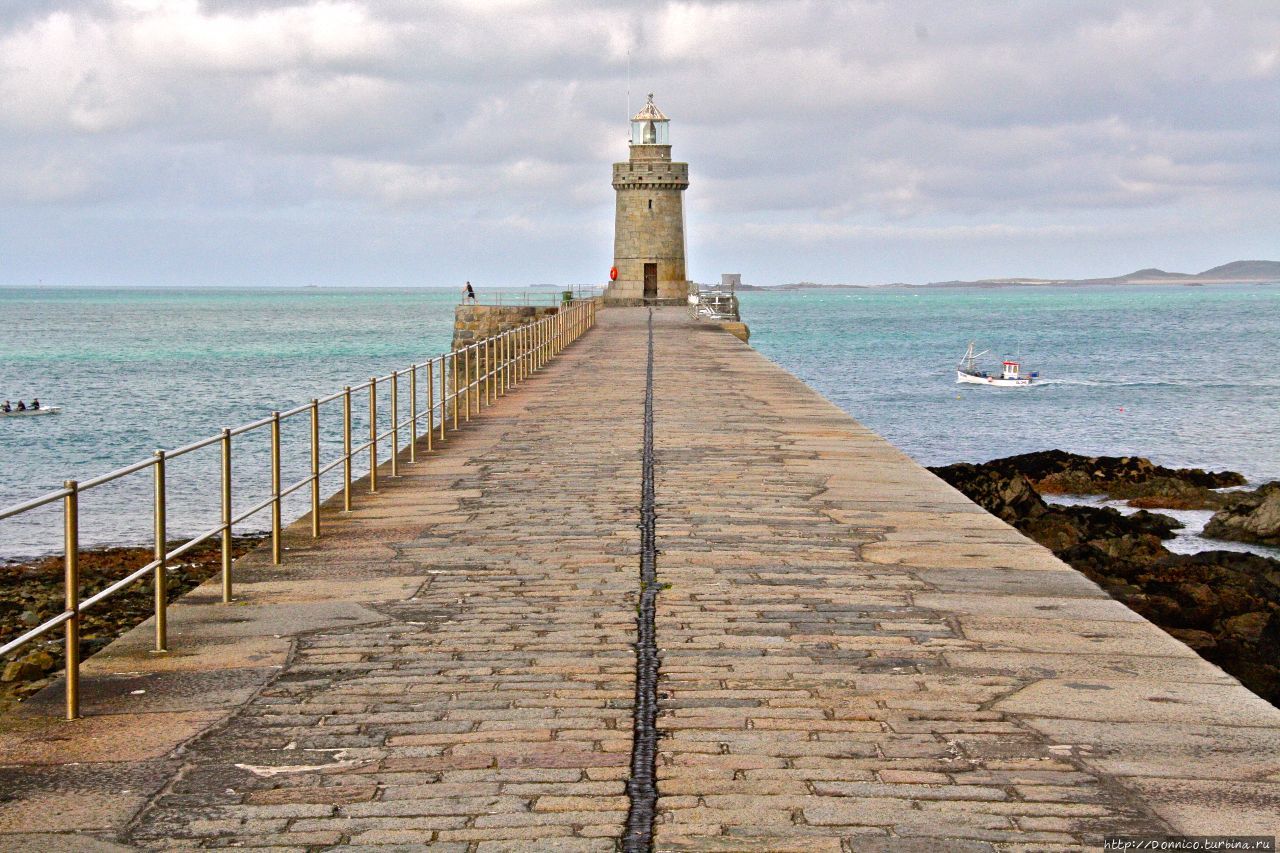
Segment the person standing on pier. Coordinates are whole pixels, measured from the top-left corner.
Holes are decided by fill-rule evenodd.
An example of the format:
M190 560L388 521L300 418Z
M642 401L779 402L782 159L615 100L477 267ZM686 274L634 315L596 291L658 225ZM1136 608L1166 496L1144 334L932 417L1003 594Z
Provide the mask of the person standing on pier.
M476 296L473 288L470 282L466 281L464 288L464 303L476 303Z

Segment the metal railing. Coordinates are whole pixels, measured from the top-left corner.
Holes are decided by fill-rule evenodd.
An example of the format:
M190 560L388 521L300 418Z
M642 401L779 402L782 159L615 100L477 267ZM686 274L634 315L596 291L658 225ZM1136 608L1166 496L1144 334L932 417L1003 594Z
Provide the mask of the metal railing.
M605 289L601 287L588 285L577 285L558 289L476 290L476 304L490 306L551 306L564 304L565 300L564 293L570 293L572 301L593 299L601 296Z
M738 298L734 290L716 286L704 289L700 287L692 296L690 300L690 310L694 318L700 319L737 321L740 319Z
M232 533L234 526L270 509L272 563L282 564L282 502L287 496L310 486L310 531L313 538L321 536L322 477L342 467L342 511L351 511L353 499L353 457L369 452L368 493L378 493L380 442L389 439L389 475L397 478L403 449L409 463L415 463L422 438L428 453L454 429L508 392L595 325L597 301L579 300L544 318L342 390L172 450L156 450L153 456L86 481L65 480L63 488L0 510L0 521L62 501L65 609L0 647L3 656L65 624L66 714L68 720L79 718L79 639L82 614L149 574L154 582L155 652L168 652L166 571L169 563L209 539L220 536L222 603L233 601ZM81 601L79 580L80 496L90 490L150 469L153 481L153 560ZM215 445L220 448L221 513L218 523L169 550L166 538L166 466L169 461ZM234 438L266 428L270 431L270 494L247 509L233 514L232 452ZM309 419L310 465L308 476L287 485L281 481L281 423L297 416ZM341 405L343 452L338 458L322 463L320 437L321 407L333 403ZM352 397L368 392L369 438L359 445L353 444ZM378 389L389 388L390 408L389 428L378 432ZM401 419L400 389L407 376L409 397L408 417ZM408 429L407 448L402 446L401 429Z

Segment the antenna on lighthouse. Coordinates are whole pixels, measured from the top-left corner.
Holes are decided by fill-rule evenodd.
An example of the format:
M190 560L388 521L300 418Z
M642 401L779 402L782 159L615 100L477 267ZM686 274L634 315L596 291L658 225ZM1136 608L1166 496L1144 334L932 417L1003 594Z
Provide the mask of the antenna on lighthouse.
M631 52L628 48L626 55L626 115L629 120L632 114L630 105L631 83Z

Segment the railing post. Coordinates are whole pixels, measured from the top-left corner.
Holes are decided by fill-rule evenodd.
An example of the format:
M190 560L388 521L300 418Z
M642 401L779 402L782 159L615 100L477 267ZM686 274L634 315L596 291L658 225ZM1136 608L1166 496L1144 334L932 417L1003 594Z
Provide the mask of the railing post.
M377 493L377 469L378 463L377 442L378 438L377 421L377 377L371 377L369 384L369 402L370 470L369 489L370 493Z
M478 417L482 408L483 388L481 380L481 350L482 344L478 342L472 345L473 353L474 392L473 393L475 404L475 413Z
M392 448L390 456L391 470L391 476L394 478L398 476L398 462L397 458L399 449L398 436L398 381L399 371L393 370L391 378L390 408L391 420L391 436Z
M344 453L343 457L344 483L343 487L344 501L344 511L349 513L352 509L352 391L350 386L344 386L343 399L343 441Z
M516 376L517 383L523 382L526 374L525 370L527 327L522 325L517 331L517 353Z
M426 366L427 406L428 428L426 432L427 440L427 452L433 451L435 425L434 416L434 385L433 360L428 358Z
M458 428L458 351L454 349L452 359L448 360L453 362L453 401L453 432L457 432Z
M446 438L447 398L447 354L440 354L439 387L440 392L439 396L440 416L439 438L443 442Z
M472 401L471 390L471 345L463 347L463 369L465 377L465 390L463 399L465 404L465 414L464 418L465 422L469 422L471 415L471 405Z
M417 383L418 365L414 363L411 367L410 388L410 422L409 463L416 463L416 444L418 436Z
M505 353L506 333L501 331L495 340L495 397L503 397L505 393L504 381L505 367Z
M272 557L273 564L278 565L282 564L282 495L280 437L280 412L272 412L271 431L271 484L273 499L271 505L271 523Z
M65 711L67 720L79 719L79 650L80 628L79 594L78 539L79 520L78 515L78 482L72 479L63 483L69 493L64 498L64 580L65 608L72 614L65 627L65 654L66 666Z
M310 405L310 450L311 472L311 529L313 538L318 538L320 534L320 507L321 503L320 478L320 442L319 419L319 399L313 398Z
M222 599L224 604L230 603L233 595L232 562L232 459L231 429L223 428L221 435L221 516L222 526L221 541Z
M484 356L484 401L487 406L492 406L493 402L493 376L494 360L492 352L493 348L493 341L492 337L486 337L483 342Z
M159 449L154 452L155 459L154 466L154 558L157 564L154 570L155 652L167 652L167 588L166 543L166 489L165 450Z

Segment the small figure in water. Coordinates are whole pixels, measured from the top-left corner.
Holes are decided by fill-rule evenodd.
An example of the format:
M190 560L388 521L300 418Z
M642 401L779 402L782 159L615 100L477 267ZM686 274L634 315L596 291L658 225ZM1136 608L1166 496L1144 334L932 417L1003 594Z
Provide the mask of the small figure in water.
M0 407L0 412L8 413L12 411L12 407L10 401L6 399Z
M17 406L17 411L25 411L27 407L23 401L19 399Z
M464 289L464 303L476 303L476 296L473 288L470 282L466 281Z
M38 398L34 398L30 407L33 410L40 410L40 403Z

